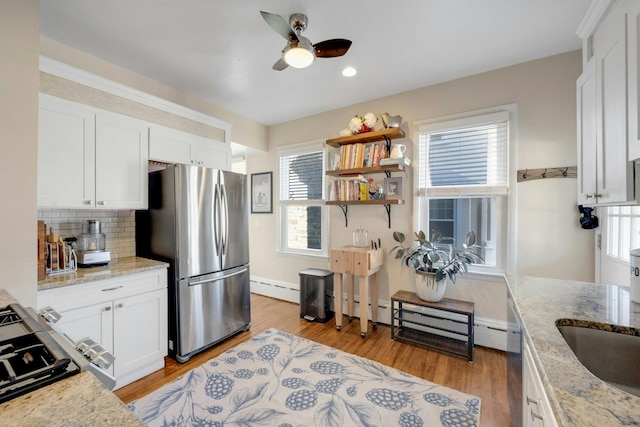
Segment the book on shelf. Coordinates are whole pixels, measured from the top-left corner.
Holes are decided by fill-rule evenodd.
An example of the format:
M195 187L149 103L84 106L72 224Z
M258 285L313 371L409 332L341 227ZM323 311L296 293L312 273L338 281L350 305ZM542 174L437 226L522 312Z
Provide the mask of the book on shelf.
M355 177L347 178L340 177L333 180L331 184L330 195L330 201L354 201L369 200L368 183L364 177L360 179Z
M381 160L388 156L386 145L381 142L379 143L359 143L344 145L340 146L340 160L339 165L340 169L352 169L379 166Z

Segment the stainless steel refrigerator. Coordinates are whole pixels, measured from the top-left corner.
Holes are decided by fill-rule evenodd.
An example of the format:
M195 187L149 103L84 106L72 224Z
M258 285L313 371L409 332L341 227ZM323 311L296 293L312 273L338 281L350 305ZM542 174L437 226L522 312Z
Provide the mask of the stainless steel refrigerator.
M167 261L169 265L169 355L182 364L194 354L250 327L250 286L247 189L246 176L232 172L187 165L174 165L149 174L149 210L136 212L137 255Z

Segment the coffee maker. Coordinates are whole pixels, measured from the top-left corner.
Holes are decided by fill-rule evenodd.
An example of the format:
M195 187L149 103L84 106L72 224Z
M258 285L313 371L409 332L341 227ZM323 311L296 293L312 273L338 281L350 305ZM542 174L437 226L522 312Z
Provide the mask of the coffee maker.
M106 250L106 237L101 231L101 223L97 220L88 220L82 222L82 234L77 236L76 247L78 265L82 267L106 266L110 261L110 252Z

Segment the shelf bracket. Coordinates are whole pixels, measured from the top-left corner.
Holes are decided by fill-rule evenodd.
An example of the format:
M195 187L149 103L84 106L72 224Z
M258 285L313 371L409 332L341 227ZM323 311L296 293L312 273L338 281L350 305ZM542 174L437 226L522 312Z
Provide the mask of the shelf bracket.
M387 214L388 220L388 227L390 230L391 226L391 222L390 215L391 205L389 204L384 204L383 207L384 205Z
M345 220L345 227L348 227L348 205L344 205L340 204L341 205L338 205L343 212Z

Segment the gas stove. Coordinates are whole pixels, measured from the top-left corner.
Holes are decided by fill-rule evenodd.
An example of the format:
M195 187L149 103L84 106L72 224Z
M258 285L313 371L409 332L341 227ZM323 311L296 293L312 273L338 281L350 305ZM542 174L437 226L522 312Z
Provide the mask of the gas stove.
M30 308L25 308L18 304L11 304L0 310L0 403L84 371L91 371L111 390L115 384L115 379L95 363L88 359L89 352L94 358L99 354L99 361L110 363L113 361L113 357L87 338L80 343L81 350L49 320L57 317L46 311L47 319ZM95 344L88 347L87 342Z

